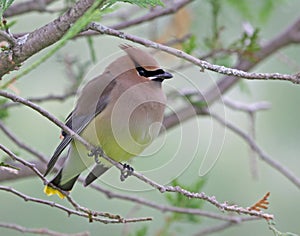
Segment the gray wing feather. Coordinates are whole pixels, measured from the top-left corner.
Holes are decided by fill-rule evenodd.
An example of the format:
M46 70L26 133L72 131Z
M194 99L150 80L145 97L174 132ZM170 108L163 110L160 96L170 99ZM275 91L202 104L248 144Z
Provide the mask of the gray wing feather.
M44 175L45 176L51 171L58 159L60 155L63 151L70 143L72 140L71 136L67 134L65 134L63 139L56 149L50 160L47 165L47 169ZM75 121L69 123L78 123L82 124L81 126L77 128L78 129L69 126L67 121L66 125L70 128L75 132L79 134L89 123L94 116L91 115L84 117L74 117L73 119L72 115L69 120L73 120ZM102 109L103 110L105 107ZM99 113L101 112L100 110Z
M115 80L112 80L104 90L99 99L97 103L96 108L94 112L89 114L76 116L75 113L76 109L70 113L66 122L66 125L71 129L79 135L82 131L91 121L95 117L104 110L107 105L109 100L109 96L115 84ZM63 132L62 133L62 134L64 138L61 142L56 149L49 162L47 166L47 169L44 175L45 176L51 171L58 159L60 155L63 151L70 143L72 140L71 136Z
M107 167L101 164L97 164L88 175L85 180L84 182L84 186L87 186L95 180L109 169L111 167Z

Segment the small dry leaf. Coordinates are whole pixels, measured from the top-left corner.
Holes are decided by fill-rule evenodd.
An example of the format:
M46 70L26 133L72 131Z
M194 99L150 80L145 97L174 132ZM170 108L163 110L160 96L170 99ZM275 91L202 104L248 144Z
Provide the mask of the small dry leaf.
M270 196L270 192L267 192L264 197L257 202L249 208L249 210L260 211L263 209L268 209L269 202L268 201L268 197Z

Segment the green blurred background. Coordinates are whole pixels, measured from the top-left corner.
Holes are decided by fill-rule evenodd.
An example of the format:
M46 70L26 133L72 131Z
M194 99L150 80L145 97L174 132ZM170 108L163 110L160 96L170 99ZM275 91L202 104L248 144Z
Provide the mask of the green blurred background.
M207 194L216 196L219 201L227 201L243 206L250 206L267 192L271 191L269 212L275 215L276 227L283 232L300 233L299 218L300 208L299 204L300 194L299 189L278 172L258 159L258 179L252 179L249 163L249 149L245 142L230 131L225 129L210 118L201 116L182 123L177 127L168 131L153 144L146 152L150 153L158 147L160 151L134 160L131 165L138 171L163 184L168 184L173 179L177 177L181 183L188 185L202 178L201 174L205 173L206 183L202 190ZM148 227L148 235L155 235L163 228L170 213L163 213L145 206L139 206L127 201L106 198L103 194L89 188L85 188L78 182L71 195L82 205L96 210L118 214L125 217L132 211L131 217L150 216L154 218L152 222L127 224L114 224L88 223L88 220L75 216L68 217L66 213L50 207L24 201L10 193L0 192L0 222L14 222L23 226L35 228L44 227L61 232L72 233L90 231L92 235L124 235L128 232L132 234L144 226ZM299 143L300 135L299 86L288 82L272 81L243 81L241 86L237 85L226 94L228 98L244 102L269 101L272 105L271 110L259 112L256 117L256 135L258 144L269 154L300 177ZM249 14L242 14L230 4L223 4L219 20L224 27L222 35L225 44L240 37L242 30L242 23L248 21L255 27L260 29L261 42L267 42L293 22L299 15L300 2L295 0L273 1L276 5L267 19L261 19L257 13L261 6L260 1L251 0ZM86 40L81 38L70 42L52 58L14 84L22 97L37 97L49 94L62 94L73 84L67 77L62 59L65 55L76 58L77 62L86 62L90 57L89 49ZM46 155L50 156L58 143L60 129L30 109L19 106L10 109L10 115L4 123L22 140ZM97 182L110 190L146 198L161 204L168 204L164 195L133 178L128 179L125 183L120 183L118 170L113 169ZM164 84L166 92L188 88L197 88L202 92L221 76L210 72L200 73L198 68L192 66L174 73L176 77ZM300 71L298 63L300 49L297 44L284 49L267 59L253 70L261 72L295 73ZM203 49L203 39L211 34L211 6L208 1L195 1L188 8L192 18L192 33L196 35L198 46L196 53L201 54ZM100 65L107 64L121 53L117 46L125 41L106 36L93 37L98 64L97 70L101 71ZM30 196L54 201L60 204L69 205L66 201L58 199L55 195L49 198L43 194L43 183L36 177L22 180L0 183L12 187ZM47 23L56 16L49 14L32 13L28 15L16 17L17 22L11 29L13 33L31 31ZM264 220L247 222L213 235L273 235ZM230 110L221 104L215 104L211 109L244 130L248 129L249 119L244 113ZM195 224L182 222L172 225L169 235L191 235L216 222L202 217L201 221ZM40 105L63 121L74 105L74 99L71 98L64 102L45 102ZM164 67L171 69L180 64L181 60L169 56L157 54L157 58ZM32 156L13 145L1 132L0 141L27 160L32 160ZM140 27L133 27L126 31L148 38L151 23L147 23ZM46 49L26 62L23 67L26 67L46 53ZM21 235L15 231L2 229L0 235ZM154 24L161 28L170 19L165 17ZM221 211L205 202L204 209L216 212ZM178 107L176 101L169 100L170 109ZM200 168L201 164L205 159L205 164ZM5 83L7 76L0 83ZM123 8L130 6L124 3Z

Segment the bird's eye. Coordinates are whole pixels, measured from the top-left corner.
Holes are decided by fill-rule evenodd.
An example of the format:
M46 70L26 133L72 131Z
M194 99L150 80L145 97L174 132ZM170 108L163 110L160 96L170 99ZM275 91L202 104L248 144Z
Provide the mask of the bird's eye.
M146 70L145 68L138 66L137 68L136 66L137 73L138 71L139 76L148 77L146 78L150 79L154 81L158 81L161 82L165 79L168 79L173 77L170 73L163 71L165 70L159 69L153 71L149 70Z
M139 75L142 76L146 77L146 73L147 71L142 67L136 67L136 69Z

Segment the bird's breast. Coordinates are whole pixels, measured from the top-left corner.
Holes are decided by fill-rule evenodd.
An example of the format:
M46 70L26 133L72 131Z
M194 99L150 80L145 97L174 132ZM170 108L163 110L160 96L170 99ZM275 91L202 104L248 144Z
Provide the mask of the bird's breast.
M99 143L108 155L115 159L128 159L131 157L139 155L146 147L150 145L153 140L158 136L163 118L165 105L165 96L162 94L157 94L157 91L144 94L138 91L133 90L131 91L126 91L112 104L105 109L102 114L99 115L96 120L95 126Z

